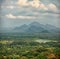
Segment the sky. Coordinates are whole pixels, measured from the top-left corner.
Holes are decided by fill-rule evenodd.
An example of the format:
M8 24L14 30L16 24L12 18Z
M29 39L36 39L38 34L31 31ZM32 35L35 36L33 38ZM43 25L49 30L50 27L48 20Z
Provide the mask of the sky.
M13 28L19 26L21 26L23 24L30 24L30 23L35 21L40 23L43 24L49 24L53 25L57 27L60 27L60 10L59 12L60 8L59 9L60 5L60 0L0 0L0 29L3 28L7 27L8 28Z

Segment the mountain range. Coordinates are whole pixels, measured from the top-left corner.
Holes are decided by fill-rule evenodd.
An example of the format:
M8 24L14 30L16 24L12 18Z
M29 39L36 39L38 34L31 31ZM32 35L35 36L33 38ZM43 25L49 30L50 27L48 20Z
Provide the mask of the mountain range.
M16 27L11 31L15 32L28 33L59 33L60 32L60 28L57 27L49 24L44 25L39 23L40 22L33 22L28 25L25 24L21 26L17 27Z

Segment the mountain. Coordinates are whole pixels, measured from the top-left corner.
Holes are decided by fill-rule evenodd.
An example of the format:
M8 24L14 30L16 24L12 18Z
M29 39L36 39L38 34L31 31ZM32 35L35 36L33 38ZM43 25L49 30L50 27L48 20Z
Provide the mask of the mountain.
M45 27L47 30L53 33L58 32L60 32L60 28L58 28L55 26L48 24L46 24Z
M28 29L28 25L25 24L19 27L14 28L13 30L16 32L24 32Z
M25 31L27 32L34 33L40 32L39 33L44 31L45 29L42 27L43 25L37 22L31 22L33 23L29 24L29 28ZM47 29L46 31L48 32Z
M60 29L52 25L47 24L45 25L41 24L37 22L33 22L28 25L25 24L19 27L14 28L13 30L14 32L18 32L31 33L55 33L60 32Z

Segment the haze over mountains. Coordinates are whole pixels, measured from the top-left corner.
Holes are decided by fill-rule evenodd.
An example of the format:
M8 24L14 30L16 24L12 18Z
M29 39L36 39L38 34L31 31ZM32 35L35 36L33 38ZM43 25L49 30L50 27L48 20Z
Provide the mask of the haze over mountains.
M23 33L60 33L60 28L57 27L49 24L44 24L46 25L41 24L38 22L33 22L31 23L27 25L28 24L22 24L24 25L14 27L13 29L11 28L7 29L9 28L0 29L0 33L5 33L9 32L14 33L12 32Z
M21 26L17 27L16 27L11 31L16 32L29 33L55 33L60 32L60 28L58 28L52 25L47 24L45 25L41 24L37 22L33 22L28 25L25 24Z
M1 33L11 32L24 33L60 33L60 28L57 27L49 24L44 24L46 25L41 24L38 22L31 22L33 23L28 24L30 25L24 24L20 26L15 27L12 29L11 27L10 29L6 28L2 30L0 30Z

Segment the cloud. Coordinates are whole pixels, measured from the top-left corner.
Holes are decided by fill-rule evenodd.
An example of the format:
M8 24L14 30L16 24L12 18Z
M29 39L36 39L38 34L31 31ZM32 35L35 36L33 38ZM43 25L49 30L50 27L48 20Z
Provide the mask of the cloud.
M44 13L41 15L46 16L48 16L59 17L60 14L55 14L57 13L53 14L55 13Z
M36 8L47 10L49 9L44 5L44 4L39 1L41 0L35 0L31 1L25 0L18 0L17 4L20 6L30 6Z
M55 11L57 11L57 6L54 4L50 3L48 6L49 9Z
M18 15L20 16L15 16L11 14L6 15L7 18L14 19L18 19L16 18L23 19L35 19L37 17L33 16L26 16Z
M17 4L21 6L27 6L28 5L27 0L18 0Z
M31 16L17 16L17 18L26 19L35 19L37 17Z
M6 6L6 8L13 9L15 7L13 6Z
M49 10L48 9L44 4L40 4L40 8L45 10Z
M5 16L8 18L15 19L17 17L11 14L9 14Z
M16 7L12 6L1 6L1 8L7 8L12 9Z
M23 6L21 7L26 6L36 8L43 10L47 10L56 11L57 10L57 6L55 4L51 3L47 5L43 4L40 0L34 0L30 1L26 0L18 0L17 4L20 6Z
M27 0L18 0L17 4L21 6L27 6L38 7L39 6L39 2L41 1L37 0L29 1Z
M38 8L40 4L39 5L40 1L38 0L32 0L34 1L30 1L29 4L30 5L33 7Z

